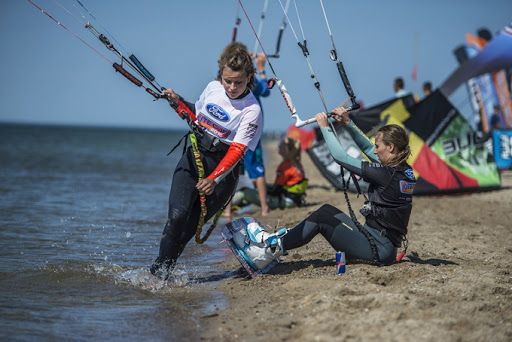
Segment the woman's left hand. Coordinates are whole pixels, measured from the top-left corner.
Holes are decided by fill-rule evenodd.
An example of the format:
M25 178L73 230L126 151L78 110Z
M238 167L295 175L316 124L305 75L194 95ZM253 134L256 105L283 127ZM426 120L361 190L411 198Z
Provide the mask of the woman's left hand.
M206 194L207 195L208 195L212 194L216 185L215 181L207 178L200 180L196 185L197 190Z
M315 117L320 128L321 127L328 127L328 118L326 113L324 112L323 112L316 114L316 116Z

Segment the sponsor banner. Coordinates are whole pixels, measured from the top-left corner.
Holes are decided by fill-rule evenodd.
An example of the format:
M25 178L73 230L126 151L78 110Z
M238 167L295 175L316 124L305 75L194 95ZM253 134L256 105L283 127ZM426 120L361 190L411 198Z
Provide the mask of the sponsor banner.
M494 130L492 134L493 144L493 152L496 164L499 169L512 169L512 130Z
M459 173L456 176L458 184L456 185L461 188L465 185L465 181L476 180L479 187L495 187L500 185L500 180L495 163L490 161L489 152L485 145L485 140L481 133L473 130L460 114L454 118L435 142L431 145L431 149L449 166L451 170L455 170Z

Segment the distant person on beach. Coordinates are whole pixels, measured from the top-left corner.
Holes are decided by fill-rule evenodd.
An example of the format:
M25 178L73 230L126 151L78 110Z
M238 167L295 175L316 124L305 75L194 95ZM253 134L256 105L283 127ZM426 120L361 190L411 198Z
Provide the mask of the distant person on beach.
M423 89L424 96L425 98L429 96L432 92L432 83L428 81L424 82L422 87Z
M260 204L262 216L267 216L269 212L269 206L267 202L267 190L265 176L265 171L262 146L260 139L254 151L247 151L244 157L244 167L250 178L253 182L257 190L258 197ZM266 58L265 54L261 53L256 55L255 59L257 74L253 88L253 92L261 107L260 97L266 97L271 93L267 86L267 79L265 69Z
M344 251L349 260L361 260L386 265L394 263L398 249L405 239L412 206L412 195L416 180L412 169L406 162L410 154L409 140L405 130L400 126L393 124L383 126L376 132L374 145L349 118L347 111L342 106L333 110L335 120L344 125L358 146L370 161L363 161L349 156L337 138L335 131L331 128L326 113L318 113L316 118L329 150L335 161L348 171L360 176L369 183L368 198L360 211L367 218L364 225L351 219L348 215L330 204L325 204L284 235L282 240L285 251L304 246L318 234L322 234L336 251Z
M501 108L499 105L494 105L494 111L490 118L490 130L499 129L504 129L507 127L506 126L503 119Z
M399 77L396 77L393 84L393 88L395 93L395 97L400 98L398 97L403 97L410 94L409 92L404 89L405 88L405 84L403 78Z
M168 219L165 225L160 243L159 254L150 269L151 273L163 279L167 279L188 242L201 229L198 225L202 214L205 222L223 208L230 199L235 189L239 175L239 164L245 152L256 148L262 132L262 116L259 103L251 91L255 72L251 57L244 45L237 43L226 46L218 61L218 74L217 79L209 83L195 104L184 102L196 115L197 121L189 134L193 145L193 136L196 136L198 150L191 146L184 152L175 169L169 197ZM165 89L162 94L168 97L173 104L183 100L171 89ZM200 194L206 195L206 214L201 210ZM204 169L204 178L199 180L200 163Z
M300 141L287 137L280 141L278 148L279 155L282 157L282 161L277 168L276 177L274 184L267 184L267 192L268 194L267 201L271 209L281 208L281 209L304 205L306 192L308 181L305 175L304 169L301 163L301 150ZM259 197L257 190L250 188L243 188L236 193L232 200L233 205L240 206L252 204L260 205Z

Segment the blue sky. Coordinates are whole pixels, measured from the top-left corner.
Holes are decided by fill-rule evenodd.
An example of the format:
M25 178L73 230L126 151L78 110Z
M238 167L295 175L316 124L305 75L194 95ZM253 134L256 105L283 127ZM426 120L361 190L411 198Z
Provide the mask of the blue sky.
M164 101L153 102L151 97L114 72L112 66L81 42L49 20L24 0L2 0L0 4L0 36L2 75L0 86L0 122L49 123L85 125L161 128L186 128ZM421 83L428 79L437 87L458 66L451 50L463 42L465 34L486 26L494 33L512 20L512 1L446 0L419 1L403 0L360 0L356 1L324 0L338 51L347 71L356 95L368 106L393 97L392 82L397 75L405 79L407 89L421 95ZM134 53L157 78L160 84L172 87L188 100L195 101L206 84L216 76L218 55L230 40L237 9L236 0L188 1L82 0L99 20L99 25L107 28L128 52ZM320 81L329 107L337 105L347 97L334 64L329 58L330 42L319 2L314 0L297 0L314 68ZM289 27L284 34L280 58L272 61L277 74L285 83L301 116L308 117L323 109L310 77L306 64ZM79 34L113 62L117 59L73 17L60 8L59 3L78 16L74 0L33 0L53 14L72 30ZM276 88L269 97L263 100L266 131L283 131L291 122L289 114ZM262 36L264 47L271 52L274 48L282 14L278 0L270 0ZM252 49L255 39L246 19L240 11L242 20L238 38ZM263 5L263 0L245 0L244 4L256 27ZM411 73L414 64L418 65L418 82L412 82ZM294 11L290 10L289 14L296 31L298 24ZM464 103L463 94L453 103Z

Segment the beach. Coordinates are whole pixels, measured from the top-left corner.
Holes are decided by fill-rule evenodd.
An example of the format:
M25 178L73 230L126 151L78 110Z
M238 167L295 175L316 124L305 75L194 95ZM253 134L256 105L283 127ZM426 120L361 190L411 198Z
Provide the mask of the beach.
M201 334L201 340L244 341L446 341L510 341L512 337L512 213L512 171L502 173L502 189L488 192L415 197L409 227L407 255L401 263L385 267L349 263L345 275L336 275L335 252L320 235L306 246L290 251L270 273L254 279L232 277L218 283L216 288L224 293L228 302L227 308L218 310L201 318L205 329ZM292 227L324 203L329 203L347 212L343 193L335 191L304 153L302 159L310 184L306 207L272 211L267 217L255 216L267 225ZM267 182L272 182L279 159L275 140L265 143ZM230 257L222 264L225 269L236 269L240 266L234 257ZM357 211L364 198L349 194L353 208Z

